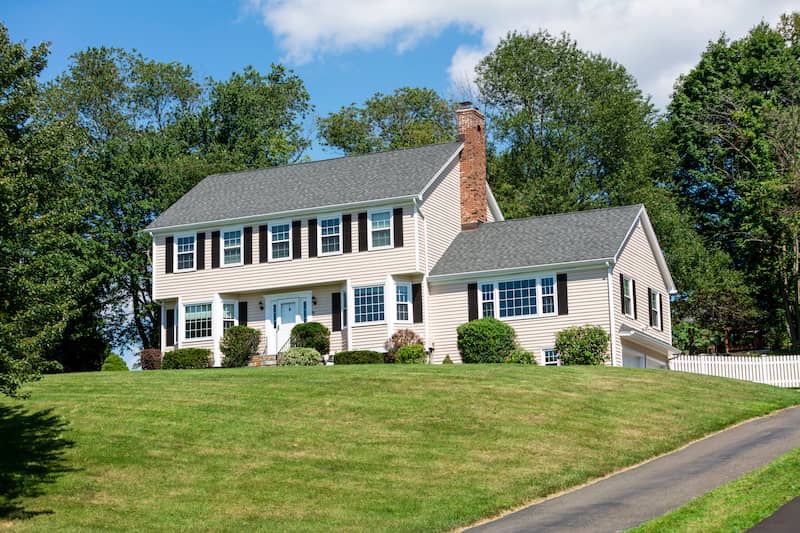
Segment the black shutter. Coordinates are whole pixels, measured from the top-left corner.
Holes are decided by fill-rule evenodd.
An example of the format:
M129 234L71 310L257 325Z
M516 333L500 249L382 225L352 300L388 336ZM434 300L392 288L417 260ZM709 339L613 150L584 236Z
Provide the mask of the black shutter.
M175 342L175 309L166 309L166 322L165 326L166 332L166 346L174 346Z
M477 283L469 283L467 289L468 287L468 321L476 320L478 317L478 298Z
M342 249L343 253L352 253L352 214L346 214L342 216Z
M259 262L264 263L268 261L268 225L259 225L258 231L259 233Z
M394 244L394 248L403 247L403 208L395 208L393 212L393 222Z
M248 308L247 301L240 301L238 304L238 324L242 326L246 326L248 322Z
M342 331L341 310L341 292L333 292L332 295L332 331L337 332Z
M413 283L412 286L413 319L413 323L423 323L422 295L422 287L420 283Z
M358 214L358 234L359 252L368 251L367 219L367 212L362 212Z
M165 243L165 274L173 273L174 267L173 263L174 253L174 236L167 236Z
M247 265L252 264L253 260L253 252L252 248L253 230L252 226L246 226L243 231L244 245L244 253L243 264Z
M664 329L664 324L663 307L662 303L663 297L659 292L658 297L659 310L660 330L663 331Z
M637 320L637 304L636 287L635 280L631 280L632 289L633 297L633 318Z
M220 267L220 231L213 231L211 235L212 243L211 242L212 264L212 269Z
M624 276L621 272L619 276L620 281L620 285L621 305L621 310L622 314L625 314L625 303L624 284L625 286L624 280Z
M293 259L301 259L302 255L301 250L301 220L296 220L292 222L292 253Z
M652 289L648 287L648 300L647 298L648 306L648 318L649 324L651 327L655 325L653 319L654 319L652 305L652 293L653 293Z
M197 270L204 270L205 266L205 240L206 232L198 232L196 236L196 266Z
M558 315L568 315L568 290L567 273L559 273L556 275L557 287Z
M308 219L308 247L309 251L308 256L311 257L317 257L318 252L317 247L317 219Z

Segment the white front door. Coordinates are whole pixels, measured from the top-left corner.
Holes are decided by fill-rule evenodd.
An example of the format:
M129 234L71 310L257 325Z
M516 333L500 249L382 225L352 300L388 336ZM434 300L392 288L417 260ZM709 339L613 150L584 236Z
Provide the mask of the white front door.
M276 338L277 340L277 350L280 351L288 347L288 343L291 331L294 326L300 319L298 311L299 307L297 299L290 299L286 300L281 300L277 302L278 309Z

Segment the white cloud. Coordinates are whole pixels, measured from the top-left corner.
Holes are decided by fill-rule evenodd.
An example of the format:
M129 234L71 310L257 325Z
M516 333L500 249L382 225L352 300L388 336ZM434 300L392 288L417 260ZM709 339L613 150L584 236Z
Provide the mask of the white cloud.
M480 46L462 46L454 51L448 73L453 84L462 85L465 77L472 77L475 64L511 30L528 31L546 29L555 34L566 31L576 40L582 49L598 52L625 65L638 79L643 90L652 95L656 104L662 106L668 99L675 78L693 65L709 40L716 39L723 31L733 38L741 36L762 19L774 24L780 14L798 7L793 2L784 0L508 0L259 0L246 0L248 11L258 14L277 38L289 61L302 64L322 55L391 45L400 53L431 37L456 26L476 31L480 36Z

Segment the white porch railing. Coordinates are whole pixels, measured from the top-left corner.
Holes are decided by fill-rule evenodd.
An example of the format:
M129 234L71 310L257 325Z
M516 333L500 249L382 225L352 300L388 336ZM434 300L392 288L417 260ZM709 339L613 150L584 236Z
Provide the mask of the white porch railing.
M756 382L781 387L800 387L800 355L771 355L749 356L705 355L680 355L669 360L669 368L673 370Z

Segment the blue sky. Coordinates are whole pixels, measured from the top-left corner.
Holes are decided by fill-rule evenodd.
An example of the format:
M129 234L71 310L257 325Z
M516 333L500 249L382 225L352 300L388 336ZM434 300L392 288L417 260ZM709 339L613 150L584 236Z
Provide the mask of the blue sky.
M324 115L350 103L360 102L377 91L388 92L402 86L427 86L449 97L459 97L463 86L473 75L474 65L510 30L535 31L543 27L553 33L568 32L577 40L580 47L603 54L625 65L638 79L641 87L661 109L667 102L676 77L693 66L707 42L724 32L737 38L762 19L774 24L780 14L798 7L788 0L563 0L334 0L137 1L133 2L1 0L0 18L9 28L13 40L52 41L52 52L46 78L63 71L71 53L92 46L104 45L137 49L151 59L189 63L199 77L211 76L222 79L250 64L265 72L271 62L283 62L303 78L318 114ZM332 155L315 146L310 155L314 159Z

